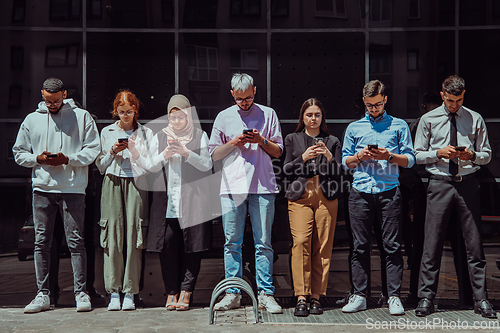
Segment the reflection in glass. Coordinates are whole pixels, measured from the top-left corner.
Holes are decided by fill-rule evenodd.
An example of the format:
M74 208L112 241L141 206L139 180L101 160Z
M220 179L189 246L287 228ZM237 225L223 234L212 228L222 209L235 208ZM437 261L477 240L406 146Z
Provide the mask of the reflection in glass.
M78 44L72 44L74 45L51 46L47 46L46 51L45 67L56 67L73 66L77 66L78 62Z
M316 0L316 16L332 17L343 18L347 18L346 11L345 0Z
M50 20L79 20L81 11L81 0L50 0L49 7L49 14Z
M257 16L261 15L260 14L261 8L261 1L259 0L231 0L230 7L231 16L232 15Z
M25 19L26 4L26 0L14 0L12 6L12 22L23 22Z

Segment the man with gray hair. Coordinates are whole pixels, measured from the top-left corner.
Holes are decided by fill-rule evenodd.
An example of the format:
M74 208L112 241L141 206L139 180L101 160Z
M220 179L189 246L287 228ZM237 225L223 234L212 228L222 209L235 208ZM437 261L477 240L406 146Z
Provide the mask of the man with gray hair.
M68 247L70 251L74 278L74 288L77 311L91 311L90 298L86 292L86 252L84 242L85 191L88 181L88 167L95 159L100 151L100 142L96 124L89 112L78 107L72 99L66 99L67 94L62 81L56 78L49 78L43 83L42 94L43 101L38 104L38 108L27 116L20 127L13 151L16 163L32 169L33 207L33 215L35 231L35 246L34 259L38 293L34 300L24 308L24 313L34 313L50 309L49 286L50 253L57 210L62 215Z
M218 113L214 123L209 144L209 150L214 161L223 159L222 179L220 193L223 226L225 237L224 253L225 277L242 277L242 247L247 211L250 216L255 247L255 256L256 278L258 291L259 309L274 313L282 313L282 308L274 300L273 271L273 250L271 244L271 233L274 216L275 195L279 192L276 182L271 158L279 158L283 149L283 141L279 122L275 111L271 108L254 103L256 88L250 75L237 73L233 75L230 90L236 104ZM240 289L230 288L220 302L215 305L214 310L227 310L240 307Z

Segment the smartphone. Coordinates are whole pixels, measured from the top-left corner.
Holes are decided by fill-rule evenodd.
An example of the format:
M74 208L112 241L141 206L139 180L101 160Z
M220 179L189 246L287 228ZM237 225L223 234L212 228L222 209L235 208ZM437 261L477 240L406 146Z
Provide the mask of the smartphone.
M168 139L169 146L176 145L180 144L179 143L178 140L176 140L170 139L169 141Z
M314 138L313 140L313 144L316 145L317 145L321 142L323 142L323 139L321 138Z
M243 134L252 134L253 133L253 129L244 129L243 132Z
M466 147L464 146L457 146L456 145L455 150L460 151L464 151Z
M45 156L49 157L54 158L52 157L57 157L57 154L48 154Z
M128 138L119 138L118 141L119 143L128 142Z
M378 145L374 144L369 144L368 147L369 150L374 149L378 149Z

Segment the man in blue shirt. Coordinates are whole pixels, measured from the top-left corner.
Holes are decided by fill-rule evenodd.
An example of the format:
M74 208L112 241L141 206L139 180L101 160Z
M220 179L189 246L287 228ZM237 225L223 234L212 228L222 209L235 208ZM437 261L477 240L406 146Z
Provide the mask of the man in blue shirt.
M411 167L416 163L409 128L405 121L388 115L384 109L387 99L384 84L376 79L367 83L363 89L363 101L367 110L365 117L349 125L345 133L342 152L342 164L349 169L353 169L353 183L349 198L349 213L353 239L353 253L351 261L352 273L352 280L354 291L347 305L343 306L342 312L355 312L366 309L366 293L370 268L370 250L371 232L374 219L377 218L381 226L384 250L386 251L388 303L391 315L404 315L404 308L399 297L401 286L403 267L401 248L401 193L399 189L399 166Z

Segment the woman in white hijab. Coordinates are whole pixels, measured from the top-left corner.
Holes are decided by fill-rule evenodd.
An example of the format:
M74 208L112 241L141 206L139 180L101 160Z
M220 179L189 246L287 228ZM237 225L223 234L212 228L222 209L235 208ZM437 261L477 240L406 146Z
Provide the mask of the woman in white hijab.
M194 107L190 105L189 101L184 95L174 95L170 100L167 108L169 125L156 134L152 141L150 150L152 155L149 171L156 172L150 216L150 230L148 238L148 251L159 252L162 274L167 295L166 306L168 310L188 310L201 262L201 252L209 249L211 244L211 221L206 222L206 197L210 194L204 181L211 173L212 161L208 151L208 135L193 122Z

